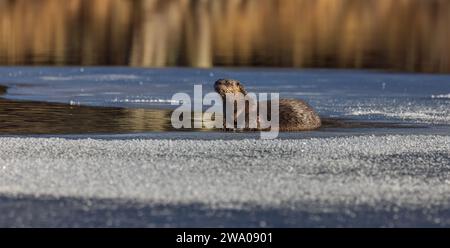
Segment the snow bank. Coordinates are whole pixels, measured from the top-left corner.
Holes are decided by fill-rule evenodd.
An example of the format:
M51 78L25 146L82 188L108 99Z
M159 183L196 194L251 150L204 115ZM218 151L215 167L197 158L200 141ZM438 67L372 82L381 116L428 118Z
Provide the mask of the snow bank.
M70 140L55 138L0 138L0 189L1 193L110 198L128 198L163 203L202 203L214 206L240 206L250 203L266 206L296 206L304 201L322 203L368 204L374 206L379 202L392 201L410 206L448 203L450 192L450 136L395 136L373 136L286 140L97 140L90 139Z

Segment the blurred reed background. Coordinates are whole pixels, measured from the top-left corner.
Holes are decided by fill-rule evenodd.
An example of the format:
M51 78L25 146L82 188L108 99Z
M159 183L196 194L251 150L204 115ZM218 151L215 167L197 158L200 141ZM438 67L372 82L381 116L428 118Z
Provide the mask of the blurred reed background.
M426 72L450 72L450 0L133 0L0 0L0 64L7 65L120 65L143 66L191 66L200 67L223 66L268 66L301 67L373 68Z

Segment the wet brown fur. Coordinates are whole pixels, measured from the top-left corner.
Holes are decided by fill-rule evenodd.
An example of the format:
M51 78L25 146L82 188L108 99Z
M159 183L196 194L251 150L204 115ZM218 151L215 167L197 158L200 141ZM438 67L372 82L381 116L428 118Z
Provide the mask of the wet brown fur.
M304 101L297 99L279 99L279 127L280 131L304 131L317 129L321 127L321 120L317 113L306 103ZM223 101L225 102L225 94L228 93L241 93L246 96L247 92L240 81L229 79L218 79L215 84L215 91L222 96ZM268 104L268 113L270 119L270 101ZM261 102L260 104L267 104L267 102ZM246 108L246 113L248 113L248 105ZM225 110L225 104L224 102L224 110Z

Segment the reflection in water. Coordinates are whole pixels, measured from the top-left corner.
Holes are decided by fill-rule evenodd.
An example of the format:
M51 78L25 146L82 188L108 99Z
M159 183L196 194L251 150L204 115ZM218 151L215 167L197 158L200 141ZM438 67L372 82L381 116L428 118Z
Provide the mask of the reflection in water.
M13 101L0 98L0 134L47 134L104 133L120 133L154 131L166 131L171 129L170 120L170 111L166 110L146 109L131 109L81 106L73 106L65 104L24 101ZM5 92L5 88L0 87L0 94Z
M384 68L413 71L450 72L450 0L286 0L135 0L64 0L0 0L0 64L86 64L153 66L184 65L206 67L217 65L256 65L310 67Z

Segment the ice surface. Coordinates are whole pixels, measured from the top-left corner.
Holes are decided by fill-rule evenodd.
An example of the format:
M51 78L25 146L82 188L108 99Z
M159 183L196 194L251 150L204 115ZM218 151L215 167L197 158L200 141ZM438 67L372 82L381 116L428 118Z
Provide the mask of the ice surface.
M450 93L448 94L433 95L432 94L432 98L441 99L450 99Z
M0 188L3 214L0 218L0 225L21 226L252 226L450 226L450 136L424 135L387 135L375 136L266 140L249 139L235 140L145 139L102 140L96 139L27 138L0 138ZM24 207L28 202L37 208ZM71 214L62 210L70 208ZM48 220L40 216L51 216Z
M224 68L204 69L173 68L157 69L116 67L112 68L96 67L79 68L75 67L48 68L44 67L2 67L0 71L0 85L5 85L10 87L5 97L10 99L31 100L68 103L79 105L108 106L131 108L173 108L171 99L174 93L184 92L193 97L194 84L203 84L203 94L213 91L213 82L219 78L233 78L241 80L249 91L257 93L264 92L278 92L282 98L302 98L311 104L321 115L369 120L387 120L434 124L450 124L450 111L448 97L450 90L450 75L386 73L373 71L335 70L307 70L285 69L228 69Z
M410 103L391 105L387 104L374 106L376 105L367 106L367 105L355 107L347 107L347 113L346 115L350 117L361 116L371 119L387 119L409 121L418 123L441 124L450 124L450 105L446 103L429 105L418 102L413 103L409 102Z

